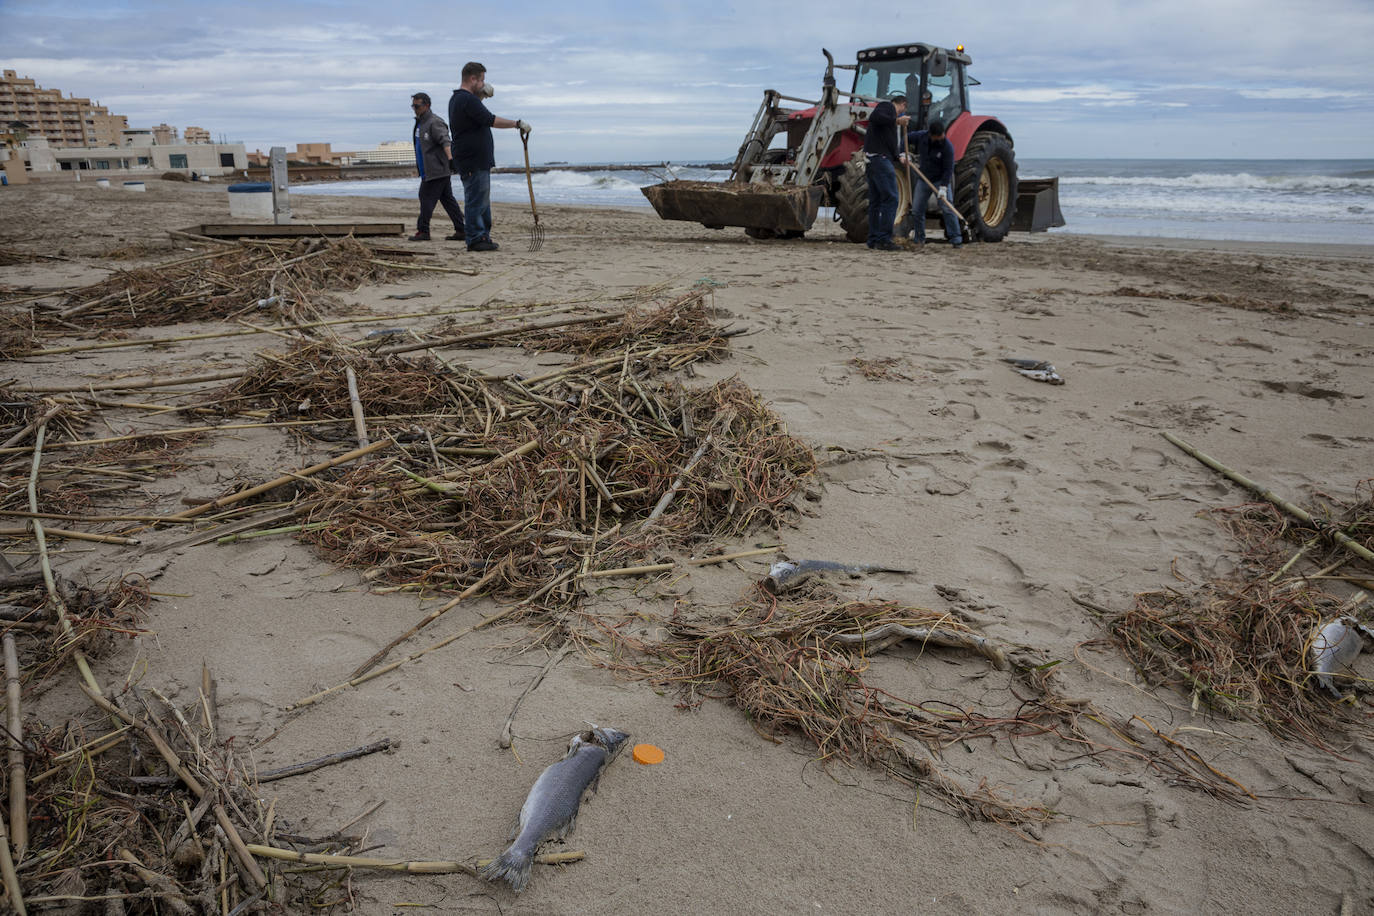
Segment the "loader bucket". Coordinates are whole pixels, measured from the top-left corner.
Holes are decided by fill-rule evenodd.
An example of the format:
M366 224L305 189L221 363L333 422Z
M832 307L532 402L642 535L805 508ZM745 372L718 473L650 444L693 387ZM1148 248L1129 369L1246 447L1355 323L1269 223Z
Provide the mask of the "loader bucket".
M1039 232L1054 227L1060 227L1066 224L1059 205L1058 178L1034 179L1021 178L1017 186L1017 204L1012 229L1016 231Z
M698 222L711 229L733 226L782 232L801 232L810 228L815 221L824 193L822 185L779 187L773 185L737 182L670 181L640 189L662 219Z

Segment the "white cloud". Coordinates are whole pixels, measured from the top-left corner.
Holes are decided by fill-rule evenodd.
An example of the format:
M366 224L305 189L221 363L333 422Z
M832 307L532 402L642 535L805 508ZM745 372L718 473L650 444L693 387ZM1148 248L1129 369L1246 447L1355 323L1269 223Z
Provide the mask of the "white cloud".
M980 87L975 91L980 102L1037 104L1067 102L1088 102L1130 104L1139 100L1139 92L1115 89L1099 85L1060 87L1034 87L1007 89L990 89Z
M1371 94L1366 91L1359 91L1317 88L1313 87L1292 87L1288 88L1254 89L1241 89L1238 94L1245 98L1267 100L1292 100L1357 99L1368 98Z

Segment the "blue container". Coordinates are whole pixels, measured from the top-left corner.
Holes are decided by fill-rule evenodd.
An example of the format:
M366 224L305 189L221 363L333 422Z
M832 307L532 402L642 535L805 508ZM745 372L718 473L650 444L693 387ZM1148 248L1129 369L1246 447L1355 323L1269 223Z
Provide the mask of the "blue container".
M241 183L229 185L227 189L229 193L262 193L271 191L271 184L268 182L259 182L257 183Z

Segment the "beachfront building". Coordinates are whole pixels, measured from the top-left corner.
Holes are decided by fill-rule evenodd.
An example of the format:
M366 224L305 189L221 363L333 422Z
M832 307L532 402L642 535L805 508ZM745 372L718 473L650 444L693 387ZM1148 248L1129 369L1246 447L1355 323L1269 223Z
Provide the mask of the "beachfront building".
M95 177L155 177L169 171L190 175L224 176L238 174L249 166L244 144L161 144L141 136L142 132L132 131L128 142L117 146L52 148L44 138L28 138L20 143L18 149L0 150L0 159L11 157L22 161L29 178L34 180L72 178L85 174Z
M39 87L33 79L18 76L16 71L7 69L0 76L0 125L21 124L28 136L45 138L50 148L115 146L121 143L120 132L128 126L126 116L111 115L107 108L88 99L75 97L63 98L61 90Z
M152 128L151 131L157 143L161 145L173 145L180 142L177 128L167 124L165 122Z
M415 160L415 150L412 141L385 141L373 149L359 151L353 155L357 162L366 163L413 164Z
M211 134L207 129L196 126L187 126L183 132L183 142L187 144L207 144L212 142Z

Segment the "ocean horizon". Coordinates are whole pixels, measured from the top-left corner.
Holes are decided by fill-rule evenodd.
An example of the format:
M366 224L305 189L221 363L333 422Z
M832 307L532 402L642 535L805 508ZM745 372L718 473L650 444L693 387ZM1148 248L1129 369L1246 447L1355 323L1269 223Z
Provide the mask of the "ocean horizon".
M1374 159L1114 159L1028 158L1017 161L1021 177L1059 177L1061 206L1067 225L1053 233L1161 237L1222 241L1263 241L1374 245ZM721 181L729 173L700 162L691 165L620 163L615 170L589 170L581 163L540 164L546 171L533 175L536 201L550 205L648 208L640 188L671 179ZM418 180L391 178L294 185L293 193L414 198ZM492 200L514 204L529 201L524 172L492 175ZM455 192L461 200L461 188L455 180Z

